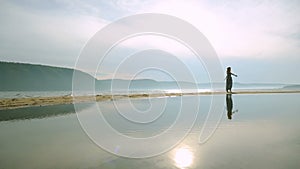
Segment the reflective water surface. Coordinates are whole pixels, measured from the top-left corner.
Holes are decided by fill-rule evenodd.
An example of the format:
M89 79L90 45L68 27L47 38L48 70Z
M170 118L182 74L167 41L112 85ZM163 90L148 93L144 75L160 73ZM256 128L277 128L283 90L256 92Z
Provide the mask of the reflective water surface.
M214 135L206 142L202 144L198 143L199 135L210 106L210 96L200 96L200 108L197 120L192 130L180 143L170 150L155 157L139 159L134 159L119 157L101 149L88 137L79 124L73 105L66 105L26 108L14 110L0 110L0 168L109 168L184 168L296 168L300 168L300 125L299 120L300 115L299 94L271 94L269 95L220 95L224 101L224 112L220 123ZM149 127L143 127L139 124L134 123L130 124L115 112L112 102L99 103L99 107L103 110L104 116L115 129L124 134L130 136L141 137L157 135L170 126L176 119L180 97L166 99L169 101L162 115ZM148 99L135 99L132 103L137 109L146 110L151 106ZM172 131L174 135L170 140L176 137L178 133L188 129L184 128ZM84 104L81 113L85 113L89 106ZM160 102L161 98L157 98L152 101ZM192 99L199 96L190 96Z

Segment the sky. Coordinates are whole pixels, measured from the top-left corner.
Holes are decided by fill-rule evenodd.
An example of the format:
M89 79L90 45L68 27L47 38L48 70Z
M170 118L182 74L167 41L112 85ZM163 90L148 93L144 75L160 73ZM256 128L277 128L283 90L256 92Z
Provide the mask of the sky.
M166 14L177 17L195 26L209 41L218 55L223 71L228 66L232 66L232 71L239 76L233 80L243 83L273 83L300 84L299 68L300 64L300 1L294 0L288 1L280 0L254 0L248 1L218 0L214 1L202 0L177 1L173 0L151 0L147 1L137 0L88 0L84 1L72 0L39 1L35 0L22 1L14 0L0 1L0 61L28 63L74 68L78 57L86 44L97 32L109 24L122 18L136 14L151 13ZM190 52L181 44L165 37L146 35L129 39L123 42L112 51L96 73L97 79L118 78L152 78L156 80L171 80L170 76L162 71L146 71L138 73L132 71L132 67L142 62L137 63L133 62L123 67L122 71L115 72L116 65L125 58L135 53L148 49L157 49L173 54L187 66L199 82L209 82L209 76L205 70L203 63L197 62ZM144 56L144 63L154 58ZM82 70L92 74L89 70ZM166 64L173 65L172 62Z

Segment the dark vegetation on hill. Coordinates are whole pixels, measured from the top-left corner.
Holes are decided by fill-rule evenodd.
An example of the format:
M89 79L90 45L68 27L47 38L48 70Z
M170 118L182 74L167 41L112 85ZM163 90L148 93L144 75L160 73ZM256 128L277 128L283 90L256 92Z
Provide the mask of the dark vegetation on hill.
M3 91L55 91L72 90L72 81L73 69L55 67L39 65L26 64L20 63L16 63L0 62L0 90ZM80 74L86 78L94 78L86 73L81 72Z

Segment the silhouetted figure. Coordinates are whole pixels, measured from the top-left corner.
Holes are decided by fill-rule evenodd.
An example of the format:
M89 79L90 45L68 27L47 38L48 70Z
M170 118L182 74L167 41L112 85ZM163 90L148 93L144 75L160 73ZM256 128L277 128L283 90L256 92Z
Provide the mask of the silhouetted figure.
M232 86L232 79L231 75L235 76L236 78L237 76L237 75L231 72L231 67L227 67L227 71L226 82L226 92L231 92Z
M226 94L226 98L227 112L227 116L230 121L232 118L232 114L233 114L239 110L232 111L233 107L233 103L232 99L231 94Z

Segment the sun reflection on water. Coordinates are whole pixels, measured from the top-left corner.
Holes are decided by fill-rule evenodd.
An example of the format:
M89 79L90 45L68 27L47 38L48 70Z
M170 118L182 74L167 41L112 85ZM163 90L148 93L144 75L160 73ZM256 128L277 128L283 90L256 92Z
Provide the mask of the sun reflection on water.
M176 166L183 169L184 168L191 166L193 162L193 153L187 148L180 148L175 151L175 153L174 160L176 164Z

